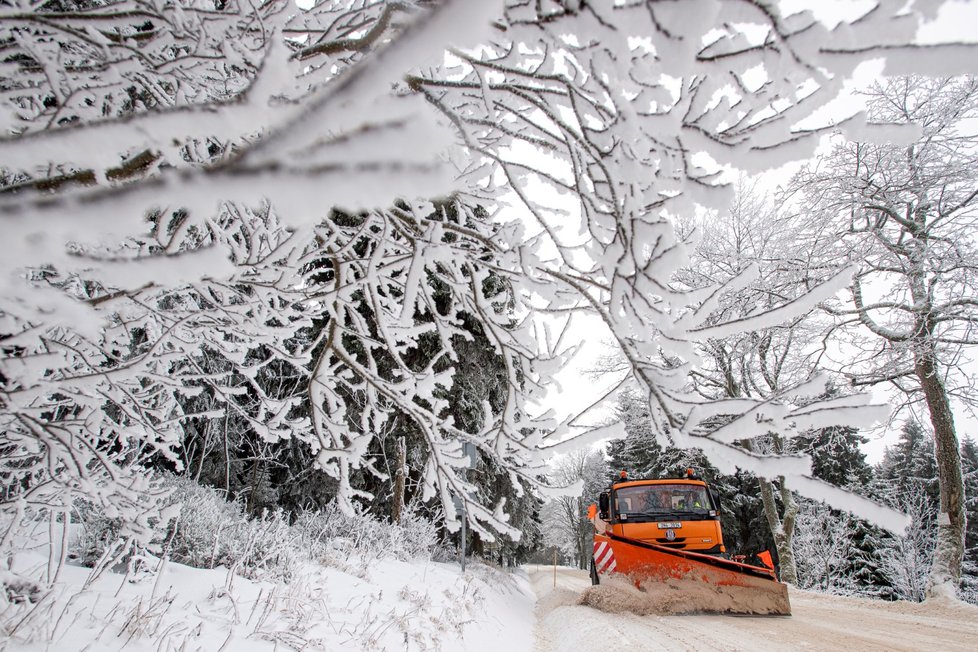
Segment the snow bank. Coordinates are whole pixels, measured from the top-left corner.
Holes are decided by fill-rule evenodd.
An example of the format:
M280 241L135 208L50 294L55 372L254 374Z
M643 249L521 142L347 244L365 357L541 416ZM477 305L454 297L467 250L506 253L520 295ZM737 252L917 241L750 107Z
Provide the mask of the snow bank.
M531 648L533 599L524 576L473 563L463 576L455 565L424 561L375 560L361 577L311 563L288 584L249 581L222 568L198 569L171 563L137 573L106 572L92 581L90 569L68 565L51 591L32 592L25 578L39 575L47 564L47 557L34 553L18 553L12 571L1 578L7 588L0 623L0 646L9 651L47 648L67 652L86 649L125 649L137 652L165 649L254 651L280 649L349 650L518 650ZM18 577L23 586L15 590Z

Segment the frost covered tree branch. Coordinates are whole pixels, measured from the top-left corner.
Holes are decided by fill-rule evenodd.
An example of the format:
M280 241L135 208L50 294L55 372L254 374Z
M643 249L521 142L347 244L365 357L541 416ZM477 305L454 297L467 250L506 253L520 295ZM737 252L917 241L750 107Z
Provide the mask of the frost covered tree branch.
M697 341L794 319L845 284L841 277L726 324L709 321L721 290L677 291L670 279L686 260L686 244L675 237L672 219L730 199L722 178L727 165L757 171L809 154L818 135L840 127L855 134L875 131L858 115L835 125L802 123L834 97L859 62L882 53L902 69L973 49L959 44L921 50L912 41L922 15L933 15L940 2L900 3L881 0L860 19L829 29L804 12L787 17L760 3L554 2L325 2L304 10L280 0L254 5L179 0L160 8L123 0L64 11L41 5L17 8L0 28L13 73L3 87L1 221L13 247L0 269L4 319L4 413L23 425L8 450L34 454L42 430L53 447L66 423L90 443L108 435L171 456L190 393L200 392L233 411L264 439L301 438L336 479L345 505L359 496L350 475L375 472L372 447L394 412L424 440L424 496L439 499L452 522L454 497L462 501L477 527L508 532L503 506L476 501L463 444L508 472L513 487L534 484L540 458L569 443L570 425L532 419L527 403L562 359L541 356L532 325L535 311L591 310L602 319L650 400L661 434L683 447L700 446L719 464L792 479L798 489L866 514L874 509L814 483L805 458L759 456L729 444L736 429L758 419L786 436L815 422L853 421L852 405L819 413L806 403L822 390L812 381L769 397L710 404L683 390L698 362ZM460 349L473 338L490 350L504 391L470 412L465 428L447 418ZM279 368L304 381L303 394L272 391L262 375ZM74 483L72 469L99 451L60 456L56 473ZM733 410L739 424L713 436L700 426ZM28 415L48 421L41 431L27 429ZM107 482L124 479L105 463ZM136 474L138 453L124 460ZM944 62L967 65L971 56Z

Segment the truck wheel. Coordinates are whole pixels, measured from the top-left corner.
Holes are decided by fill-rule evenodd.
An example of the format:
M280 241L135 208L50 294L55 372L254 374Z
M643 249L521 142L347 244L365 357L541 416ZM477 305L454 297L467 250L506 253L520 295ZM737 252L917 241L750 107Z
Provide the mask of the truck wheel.
M594 559L593 560L593 556L590 565L590 576L592 585L599 585L600 581L597 571Z

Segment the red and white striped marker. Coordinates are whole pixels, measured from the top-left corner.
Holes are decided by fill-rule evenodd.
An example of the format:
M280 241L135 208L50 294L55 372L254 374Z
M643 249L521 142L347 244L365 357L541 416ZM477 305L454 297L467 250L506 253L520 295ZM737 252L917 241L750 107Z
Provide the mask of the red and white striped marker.
M597 572L602 573L609 573L615 570L616 566L616 562L613 550L610 544L606 541L598 541L594 543L594 559Z

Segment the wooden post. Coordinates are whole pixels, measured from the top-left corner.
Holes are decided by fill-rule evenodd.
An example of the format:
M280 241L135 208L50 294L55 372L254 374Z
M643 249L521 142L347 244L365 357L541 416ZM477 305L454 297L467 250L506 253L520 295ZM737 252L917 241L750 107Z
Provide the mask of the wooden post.
M554 588L556 588L557 580L557 551L555 546L554 549L554 553L553 557L554 561L554 567L553 582Z

